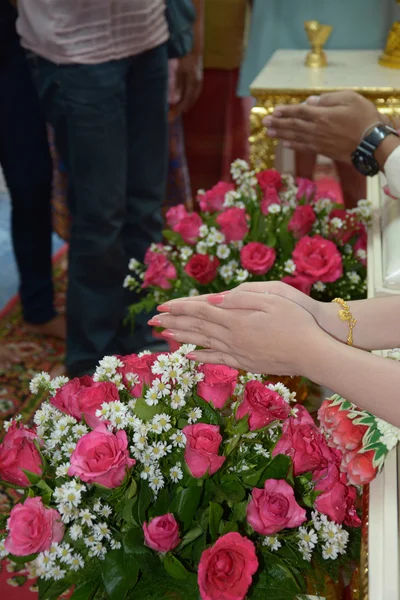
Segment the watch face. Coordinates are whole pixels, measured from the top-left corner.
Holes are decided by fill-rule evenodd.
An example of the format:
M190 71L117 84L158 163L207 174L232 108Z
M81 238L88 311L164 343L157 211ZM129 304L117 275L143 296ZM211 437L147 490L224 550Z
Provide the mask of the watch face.
M379 171L379 166L376 160L372 154L366 153L362 151L359 148L353 153L352 160L354 166L359 172L365 176L372 176L376 175Z

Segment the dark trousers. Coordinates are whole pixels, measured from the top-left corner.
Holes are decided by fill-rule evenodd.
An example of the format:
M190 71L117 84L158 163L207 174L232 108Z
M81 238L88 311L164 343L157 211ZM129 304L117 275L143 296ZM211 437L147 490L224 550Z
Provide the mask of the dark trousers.
M100 358L109 354L134 352L146 343L147 326L138 324L133 332L123 325L127 304L136 300L133 294L128 295L122 286L131 256L142 261L147 247L161 238L161 206L164 195L167 169L167 83L168 77L166 44L140 55L96 65L57 65L40 58L36 60L38 87L48 120L54 127L57 146L68 173L70 193L69 202L72 219L69 259L69 286L67 300L68 337L67 342L67 368L73 376L92 370Z
M25 321L35 324L41 324L50 320L56 315L53 306L53 291L51 273L51 194L52 166L47 141L45 124L36 90L31 77L25 53L17 39L1 49L0 58L0 161L11 197L12 207L12 241L20 277L20 293Z

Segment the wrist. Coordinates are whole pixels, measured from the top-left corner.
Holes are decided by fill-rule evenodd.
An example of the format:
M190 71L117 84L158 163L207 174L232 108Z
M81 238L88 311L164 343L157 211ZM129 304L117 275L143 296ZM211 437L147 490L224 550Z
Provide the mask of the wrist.
M330 342L338 343L330 337L330 336L320 329L316 328L310 336L308 336L299 355L299 362L297 370L298 374L320 385L324 384L325 377L324 372L325 366L328 361L327 355L330 347Z
M329 302L318 302L318 312L316 318L318 324L323 331L341 343L346 343L348 334L348 324L339 318L339 312L340 308L337 304Z
M375 152L375 158L377 161L381 170L383 170L386 162L391 153L400 145L400 138L393 134L385 138L379 146Z

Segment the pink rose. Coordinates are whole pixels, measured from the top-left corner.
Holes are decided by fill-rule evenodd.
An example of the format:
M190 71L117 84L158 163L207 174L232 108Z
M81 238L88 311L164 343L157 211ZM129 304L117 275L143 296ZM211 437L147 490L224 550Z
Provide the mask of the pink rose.
M54 406L63 412L72 416L78 420L81 420L83 416L90 428L96 428L101 422L96 415L96 411L101 409L102 404L120 400L117 387L113 383L107 382L94 382L92 378L88 376L83 377L73 379L57 390L56 395L50 401Z
M214 256L195 254L189 260L184 269L187 274L198 281L201 285L207 285L213 281L216 278L219 264L220 264L218 258Z
M281 175L277 170L273 169L269 169L260 172L256 174L257 181L262 190L269 189L267 188L274 187L279 192L283 187L283 181Z
M330 441L342 451L348 451L355 450L360 447L365 433L368 429L368 427L364 425L356 425L352 420L348 418L348 411L340 411L338 414L343 416L333 429L330 430L331 437Z
M252 582L252 577L256 572L259 566L254 544L247 538L234 531L219 538L214 545L203 552L198 567L198 583L202 600L243 600Z
M198 196L198 200L202 211L212 213L220 211L223 207L225 196L227 193L234 190L235 186L229 183L224 182L220 181L212 188L204 193Z
M337 466L333 464L329 466L328 475L317 483L315 487L316 491L322 491L322 494L317 497L314 504L316 509L327 516L333 521L340 524L344 522L349 510L353 508L355 496L346 482L346 476L340 472Z
M290 417L284 423L281 437L278 441L272 453L273 457L279 454L284 454L292 458L295 476L309 471L313 472L316 471L320 477L328 467L330 463L340 464L341 457L340 453L328 447L326 439L320 432L307 412L302 406L297 406L297 417Z
M124 366L117 368L117 373L123 374L123 384L129 389L131 395L137 398L142 395L143 385L150 386L152 382L157 376L152 373L152 367L154 363L159 355L159 353L154 353L150 354L145 354L140 357L136 354L134 354L123 356L116 356L122 361ZM132 388L131 377L136 375L140 379Z
M152 244L146 251L144 259L144 265L148 266L154 258L154 257L164 253L164 244L162 243L158 243L154 246L159 250L155 251L153 249L154 245Z
M165 553L171 551L177 547L180 542L178 525L172 513L169 513L164 515L153 518L148 525L145 521L143 524L143 528L145 544L152 549L158 552Z
M166 212L166 223L171 229L189 215L186 208L184 204L180 204L172 207Z
M293 287L306 294L306 295L310 295L311 291L312 283L310 280L303 276L293 275L295 276L286 276L281 279L282 282Z
M355 453L354 457L348 462L346 471L349 482L354 485L365 485L371 482L376 477L377 469L373 464L374 455L374 451L371 450L364 453Z
M315 182L306 178L299 177L296 182L298 187L296 195L297 200L301 200L303 199L310 203L312 197L316 194L317 186Z
M182 220L173 227L173 231L180 234L184 242L187 244L193 245L196 244L199 238L200 228L203 224L201 217L196 213L188 214Z
M154 254L145 272L144 280L142 286L144 288L151 286L156 286L166 290L170 289L172 286L172 281L176 280L177 276L177 272L175 266L162 254L154 253Z
M251 381L246 384L242 401L236 413L236 419L240 419L249 414L249 430L255 430L262 429L275 420L284 420L289 416L290 410L289 404L276 392L271 390L262 383L258 381Z
M225 237L225 242L229 243L233 241L241 241L245 237L249 230L249 228L246 211L242 208L232 207L223 212L217 217L216 221Z
M316 216L313 209L310 205L301 205L296 207L294 212L289 222L288 227L288 231L292 232L295 238L297 239L301 238L306 235L311 231L312 227L316 220Z
M227 457L218 455L219 447L222 441L222 437L219 432L219 426L211 425L202 423L198 423L193 425L189 425L183 428L183 432L187 439L184 456L187 465L193 477L198 478L208 475L212 475L221 468Z
M4 437L2 444L0 444L0 478L6 482L15 485L23 487L29 487L30 483L22 469L25 469L39 476L42 476L42 458L34 442L39 439L35 431L24 427L22 423L18 423L13 421Z
M234 391L237 381L238 371L227 366L211 364L206 364L199 367L198 372L204 374L204 379L198 383L197 390L198 395L206 401L212 403L215 408L222 409L226 403L231 397Z
M115 435L108 430L105 424L101 424L94 430L80 438L71 456L68 474L71 478L75 476L87 483L97 483L108 488L114 488L120 486L127 472L136 462L135 460L130 458L127 448L128 446L128 439L125 431L119 430Z
M265 481L264 489L253 488L252 497L247 507L247 520L253 529L258 533L264 536L272 535L286 528L294 528L298 527L307 519L305 510L298 505L295 499L293 488L284 480L269 479Z
M240 253L241 263L244 269L247 269L251 274L260 275L265 275L272 267L276 258L276 250L259 242L250 242L242 248Z
M344 223L339 229L330 223L330 236L336 243L346 244L365 229L364 225L359 220L357 215L343 208L344 209L335 209L329 213L330 222L334 218L338 218Z
M274 186L270 186L263 189L263 197L261 201L260 208L261 206L261 212L265 215L269 215L269 207L273 204L279 204L280 206L281 200L279 194L277 190Z
M334 405L331 400L327 399L322 404L318 412L318 418L322 427L328 431L330 431L332 427L336 426L336 424L340 422L341 418L340 414L340 405Z
M28 497L22 504L18 504L11 510L9 518L7 522L8 535L5 541L5 551L16 556L27 556L48 550L51 548L52 543L60 543L64 535L64 526L61 520L61 515L54 509L44 507L41 496L32 498Z
M331 241L325 239L320 236L315 236L311 237L305 237L298 241L293 253L293 259L296 265L296 274L307 278L311 281L333 282L340 278L343 274L342 260L341 255L336 245Z

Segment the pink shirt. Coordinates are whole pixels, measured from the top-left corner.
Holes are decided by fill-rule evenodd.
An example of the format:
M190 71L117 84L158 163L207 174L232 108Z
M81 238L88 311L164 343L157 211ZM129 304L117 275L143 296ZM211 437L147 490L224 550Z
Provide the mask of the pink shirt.
M168 38L168 29L165 13L165 0L18 0L19 14L17 26L24 47L55 63L74 63L93 64L122 58L138 54L164 43Z

